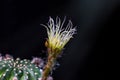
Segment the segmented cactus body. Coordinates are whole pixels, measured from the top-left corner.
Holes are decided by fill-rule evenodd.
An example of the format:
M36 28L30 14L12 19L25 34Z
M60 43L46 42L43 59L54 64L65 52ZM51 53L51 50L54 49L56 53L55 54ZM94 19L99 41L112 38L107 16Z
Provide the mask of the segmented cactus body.
M36 65L32 64L30 60L24 59L25 60L20 60L18 57L16 60L12 59L2 60L0 62L0 80L39 80L41 78L41 74L40 70Z

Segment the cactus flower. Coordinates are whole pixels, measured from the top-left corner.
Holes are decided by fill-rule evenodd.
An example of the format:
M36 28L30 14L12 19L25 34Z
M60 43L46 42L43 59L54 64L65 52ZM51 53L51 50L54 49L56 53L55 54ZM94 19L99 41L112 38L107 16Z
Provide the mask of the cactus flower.
M64 20L61 22L60 18L57 17L56 19L56 23L53 19L53 18L50 17L47 25L42 25L45 26L46 30L47 29L48 38L45 44L47 47L53 50L57 49L62 50L66 44L70 39L71 38L73 37L73 33L74 35L76 30L77 29L73 28L73 25L71 21L69 20L68 24L67 24L66 28L62 27L64 26L64 23L66 19L65 17Z
M57 17L55 22L53 19L53 18L50 17L47 25L43 25L47 30L48 37L46 42L45 43L46 48L47 46L48 52L48 56L46 65L43 72L42 79L43 80L47 80L47 78L49 75L49 74L52 70L55 64L57 58L60 54L64 47L73 36L75 34L76 30L77 29L73 28L73 25L71 21L69 19L69 21L66 27L63 27L66 19L65 17L64 20L61 22L60 18Z

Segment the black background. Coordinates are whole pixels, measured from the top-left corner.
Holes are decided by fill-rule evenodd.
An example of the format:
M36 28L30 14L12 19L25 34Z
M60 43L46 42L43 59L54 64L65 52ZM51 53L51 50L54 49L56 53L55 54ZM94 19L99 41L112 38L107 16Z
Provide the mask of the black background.
M70 40L65 49L62 58L59 59L60 67L55 70L53 74L54 80L104 80L104 55L108 49L109 40L109 36L113 32L108 30L111 28L120 27L120 9L119 0L4 0L4 26L0 26L0 52L4 54L8 53L12 55L16 58L17 57L31 59L33 55L34 56L45 56L44 50L45 52L46 48L44 47L44 43L47 37L46 30L43 26L39 25L42 23L42 24L46 24L48 22L49 16L53 17L55 19L56 16L58 16L62 19L66 16L68 20L72 20L74 26L77 26L77 33L78 34L74 35L74 38Z

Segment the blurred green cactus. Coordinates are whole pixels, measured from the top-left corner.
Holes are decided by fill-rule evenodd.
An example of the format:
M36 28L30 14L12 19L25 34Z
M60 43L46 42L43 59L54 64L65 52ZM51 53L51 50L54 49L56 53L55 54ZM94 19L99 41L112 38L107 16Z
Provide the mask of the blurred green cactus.
M40 70L37 66L32 63L31 62L31 61L26 59L22 60L21 61L18 57L16 60L12 59L4 59L0 61L0 80L39 80L41 78L41 74Z

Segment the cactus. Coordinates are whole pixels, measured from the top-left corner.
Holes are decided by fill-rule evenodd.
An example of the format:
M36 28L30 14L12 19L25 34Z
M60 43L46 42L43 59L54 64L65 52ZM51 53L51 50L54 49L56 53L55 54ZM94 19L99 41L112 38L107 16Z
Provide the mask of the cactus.
M12 59L4 59L0 61L0 80L39 80L41 78L41 74L40 70L37 66L32 63L31 62L31 61L26 59L22 60L21 61L18 57L16 60Z
M13 57L7 54L8 55L2 56L0 53L0 80L53 80L53 79L50 75L50 74L52 71L54 67L58 57L62 54L61 53L63 50L65 46L73 36L76 32L76 28L74 27L73 26L72 21L71 23L70 19L68 23L66 27L67 28L63 27L66 19L66 16L62 22L58 16L55 21L50 17L49 21L48 21L47 25L41 24L42 25L47 29L48 38L47 39L45 43L46 48L47 46L47 51L48 55L46 60L44 63L44 60L40 58L35 57L32 61L26 59L22 60L21 61L18 57L15 61L13 58ZM44 64L45 63L47 64Z

